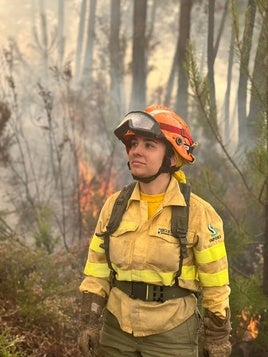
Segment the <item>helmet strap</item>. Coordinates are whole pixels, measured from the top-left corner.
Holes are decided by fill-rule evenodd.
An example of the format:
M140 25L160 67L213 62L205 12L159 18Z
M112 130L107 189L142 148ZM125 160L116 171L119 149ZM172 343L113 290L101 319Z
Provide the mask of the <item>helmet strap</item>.
M144 183L149 183L156 179L161 173L168 173L172 174L179 169L175 166L170 166L170 157L167 155L165 155L161 166L160 167L157 173L151 176L142 178L136 176L132 174L133 179ZM128 161L128 167L130 170L130 166Z

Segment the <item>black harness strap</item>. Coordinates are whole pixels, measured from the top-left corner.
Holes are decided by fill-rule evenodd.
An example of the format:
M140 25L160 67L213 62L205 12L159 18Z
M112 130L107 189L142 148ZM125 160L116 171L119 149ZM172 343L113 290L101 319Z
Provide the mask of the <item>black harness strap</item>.
M123 214L125 211L130 197L134 189L136 183L135 181L123 187L116 200L113 207L109 221L106 227L106 232L102 233L96 233L97 237L98 236L104 237L104 242L100 246L105 250L106 258L109 267L113 276L115 276L116 273L112 266L110 255L110 236L116 231L119 226L122 219Z
M189 216L190 197L191 189L190 185L186 184L180 183L180 189L184 197L187 206L172 206L171 229L172 235L177 238L178 238L180 247L180 254L179 267L176 274L175 279L175 285L178 285L178 278L181 274L182 267L183 263L183 259L188 256L187 251L187 236Z
M106 228L110 233L111 234L116 231L120 224L122 219L123 213L125 212L128 202L129 199L133 191L136 184L136 182L131 182L131 183L123 187L116 200L112 210L109 222Z

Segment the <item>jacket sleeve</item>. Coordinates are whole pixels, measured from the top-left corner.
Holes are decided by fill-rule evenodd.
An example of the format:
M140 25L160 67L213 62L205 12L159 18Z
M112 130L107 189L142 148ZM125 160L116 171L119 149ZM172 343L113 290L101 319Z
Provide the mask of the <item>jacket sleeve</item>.
M229 308L229 297L230 293L227 256L225 247L223 225L222 220L211 205L203 200L196 198L193 204L198 206L195 210L195 217L196 243L193 248L194 250L194 255L197 267L197 276L202 289L202 304L204 308L209 310L224 319L226 315L226 309Z
M84 274L85 276L79 288L81 292L85 291L96 294L106 297L109 293L110 289L109 279L110 275L110 270L108 265L104 248L102 246L104 239L100 234L106 231L106 228L116 196L116 194L114 194L106 201L100 213L96 227L95 232L90 240L88 253L88 257L84 269Z

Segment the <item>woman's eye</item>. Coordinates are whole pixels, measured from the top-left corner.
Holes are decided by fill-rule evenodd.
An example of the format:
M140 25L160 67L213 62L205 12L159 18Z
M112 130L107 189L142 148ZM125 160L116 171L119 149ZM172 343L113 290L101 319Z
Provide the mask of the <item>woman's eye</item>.
M153 148L154 146L154 144L150 142L147 142L146 145L147 148Z
M131 141L129 147L130 145L130 148L137 146L137 142L135 141Z

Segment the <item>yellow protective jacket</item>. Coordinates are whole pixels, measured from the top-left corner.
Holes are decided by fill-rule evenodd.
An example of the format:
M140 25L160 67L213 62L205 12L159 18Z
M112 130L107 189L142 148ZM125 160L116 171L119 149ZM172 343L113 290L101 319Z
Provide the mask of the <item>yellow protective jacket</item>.
M178 269L179 255L178 239L171 235L171 205L186 205L185 201L176 179L172 177L162 203L154 215L148 219L148 211L147 202L140 199L139 184L136 185L130 198L119 228L110 236L110 256L113 267L116 271L118 280L131 281L141 281L153 284L170 286L174 284L174 278ZM195 312L197 301L195 295L191 294L185 297L160 302L132 299L115 287L110 290L109 278L110 272L106 259L105 252L101 245L104 239L95 234L105 232L115 200L119 192L110 196L104 205L100 214L95 233L90 242L88 258L84 271L85 277L80 286L80 291L87 291L98 294L104 297L108 295L107 309L116 316L122 329L137 336L144 336L163 332L178 326ZM178 282L181 287L196 291L202 288L202 306L206 308L220 316L225 317L225 310L229 305L228 266L225 247L222 221L211 205L191 192L190 202L189 223L187 238L188 243L187 248L188 257L183 260L182 272Z

